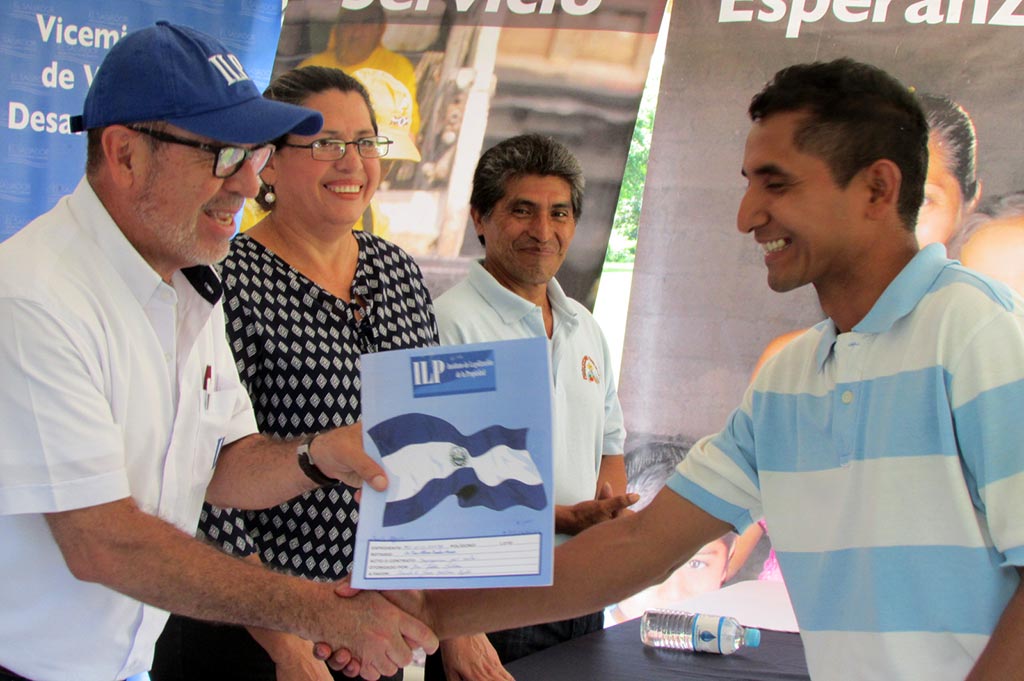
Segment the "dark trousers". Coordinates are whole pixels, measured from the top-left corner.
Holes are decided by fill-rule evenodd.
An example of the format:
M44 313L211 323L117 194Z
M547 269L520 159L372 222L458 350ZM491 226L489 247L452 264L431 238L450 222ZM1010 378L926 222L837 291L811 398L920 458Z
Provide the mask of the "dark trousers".
M526 627L503 630L487 634L502 663L507 664L522 657L599 630L603 629L603 613L599 612L576 618ZM423 681L445 681L442 653L438 652L427 656Z
M172 614L156 646L154 664L150 674L151 681L195 681L203 679L215 679L219 681L276 681L276 668L270 657L243 627L212 624ZM330 670L335 679L349 681L340 671ZM381 678L398 681L404 677L401 669L395 676Z
M23 677L18 675L5 668L0 667L0 681L31 681Z

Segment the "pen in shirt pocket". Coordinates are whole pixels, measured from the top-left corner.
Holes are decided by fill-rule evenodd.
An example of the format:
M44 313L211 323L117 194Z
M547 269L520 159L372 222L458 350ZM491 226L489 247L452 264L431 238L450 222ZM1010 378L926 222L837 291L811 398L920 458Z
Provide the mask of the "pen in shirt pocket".
M206 365L203 382L203 388L202 386L204 401L204 409L207 410L209 409L211 382L212 382L212 365Z

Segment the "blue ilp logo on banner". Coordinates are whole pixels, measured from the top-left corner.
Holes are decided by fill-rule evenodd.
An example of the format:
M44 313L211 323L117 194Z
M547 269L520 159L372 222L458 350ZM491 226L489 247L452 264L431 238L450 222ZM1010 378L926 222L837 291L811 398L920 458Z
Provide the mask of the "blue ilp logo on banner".
M450 353L410 357L410 364L414 397L494 391L496 387L494 353L490 350L483 351Z

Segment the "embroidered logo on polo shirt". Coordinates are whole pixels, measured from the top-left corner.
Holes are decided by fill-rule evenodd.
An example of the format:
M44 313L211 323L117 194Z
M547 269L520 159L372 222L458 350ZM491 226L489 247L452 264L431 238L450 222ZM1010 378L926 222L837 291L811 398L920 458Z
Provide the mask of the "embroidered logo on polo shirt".
M600 384L600 375L596 364L590 356L584 354L581 364L581 373L584 380L598 384Z

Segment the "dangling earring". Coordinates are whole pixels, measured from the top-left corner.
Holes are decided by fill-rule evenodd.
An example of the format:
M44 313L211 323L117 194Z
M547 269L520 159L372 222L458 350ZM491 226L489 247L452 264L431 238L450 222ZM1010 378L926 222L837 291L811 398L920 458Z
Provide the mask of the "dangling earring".
M276 200L276 195L273 190L273 186L268 184L264 185L265 190L264 199L267 204L273 204Z

